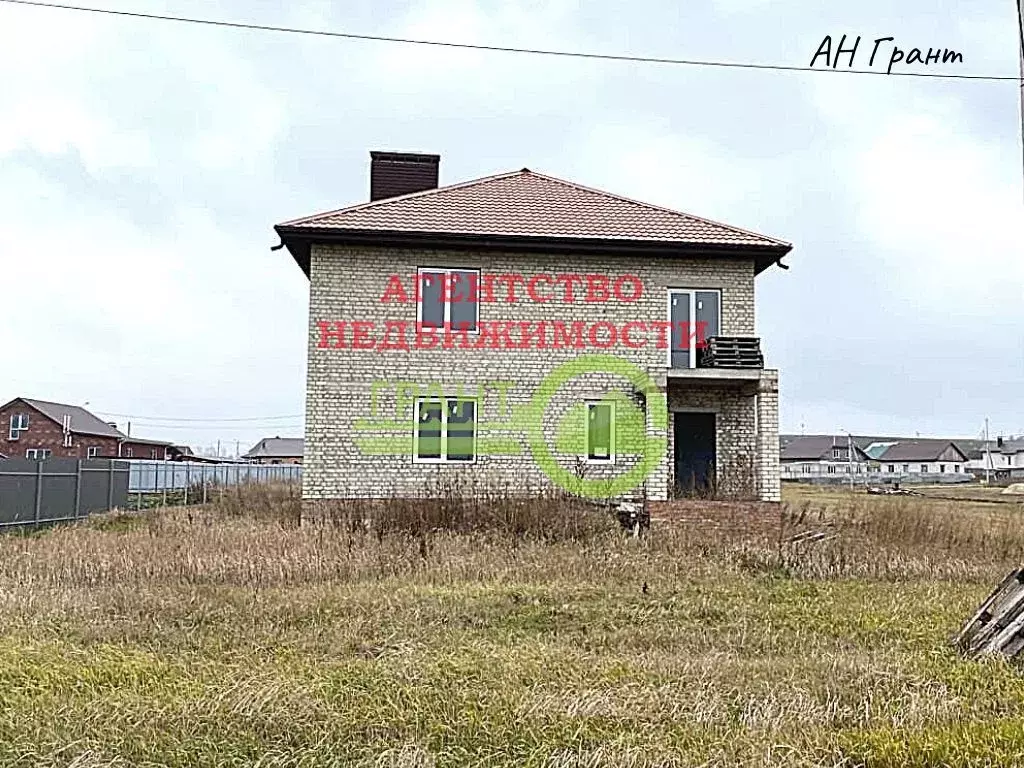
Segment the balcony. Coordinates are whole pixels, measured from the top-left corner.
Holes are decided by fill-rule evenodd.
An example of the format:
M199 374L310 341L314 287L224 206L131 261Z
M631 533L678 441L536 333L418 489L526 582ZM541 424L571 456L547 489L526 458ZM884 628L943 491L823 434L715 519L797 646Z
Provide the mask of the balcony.
M707 369L760 370L764 368L764 360L760 347L760 337L714 336L706 339L706 345L696 350L696 368Z
M764 362L759 337L732 337L719 336L708 338L704 346L690 350L695 361L695 366L686 365L686 356L681 356L682 365L674 359L675 365L670 365L665 371L665 380L672 379L723 381L756 381L762 378L764 370Z

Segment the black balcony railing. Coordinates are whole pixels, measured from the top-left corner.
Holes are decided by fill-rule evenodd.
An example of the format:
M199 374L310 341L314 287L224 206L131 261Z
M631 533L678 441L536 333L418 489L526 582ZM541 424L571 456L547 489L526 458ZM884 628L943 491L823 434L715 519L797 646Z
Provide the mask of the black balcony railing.
M705 347L697 349L697 368L705 368L764 369L764 360L761 351L759 337L716 336L707 338Z

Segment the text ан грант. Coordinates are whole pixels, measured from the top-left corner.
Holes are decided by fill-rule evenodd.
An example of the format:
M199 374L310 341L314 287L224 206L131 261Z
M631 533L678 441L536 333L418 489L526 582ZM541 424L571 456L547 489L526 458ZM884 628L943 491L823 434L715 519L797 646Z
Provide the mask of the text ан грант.
M831 68L836 70L843 61L848 69L853 69L866 60L868 68L880 68L884 66L887 74L892 74L894 67L900 66L963 63L963 54L947 48L929 48L925 51L916 47L906 51L895 44L895 38L891 36L876 38L872 44L861 47L862 38L858 35L852 44L847 45L847 37L845 33L835 45L831 35L826 35L811 60L810 67Z

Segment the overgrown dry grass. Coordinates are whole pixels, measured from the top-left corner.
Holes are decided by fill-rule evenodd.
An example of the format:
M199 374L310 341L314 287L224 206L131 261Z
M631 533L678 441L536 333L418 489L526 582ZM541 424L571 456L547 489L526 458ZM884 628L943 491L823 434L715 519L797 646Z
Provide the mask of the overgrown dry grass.
M179 509L95 520L78 527L0 537L0 765L49 766L371 766L593 766L1024 765L1024 679L1006 663L961 661L948 646L948 638L999 577L1018 562L1024 541L1020 511L925 500L830 494L792 501L780 512L743 520L741 507L708 507L707 522L661 523L641 540L626 538L608 518L576 509L571 520L552 521L552 499L487 507L451 499L390 505L390 518L353 506L338 524L298 527L293 489L227 494L219 507Z

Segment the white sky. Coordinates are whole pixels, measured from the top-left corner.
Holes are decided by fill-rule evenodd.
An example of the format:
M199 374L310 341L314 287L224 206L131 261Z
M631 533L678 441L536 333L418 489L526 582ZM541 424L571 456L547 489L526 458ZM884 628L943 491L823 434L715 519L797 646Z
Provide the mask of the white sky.
M308 282L284 251L273 253L275 222L366 199L369 149L428 151L442 154L442 184L525 167L781 237L795 243L789 271L771 270L758 279L758 327L770 366L781 368L783 430L973 436L989 416L993 432L1024 433L1024 218L1016 83L726 70L558 59L238 31L0 4L0 283L0 402L21 395L85 405L139 435L244 450L263 436L301 436ZM938 46L963 52L964 62L931 71L1015 75L1018 69L1014 8L1004 0L831 3L813 11L797 0L696 0L635 4L533 0L525 2L269 2L262 0L81 0L100 7L476 43L807 65L824 35L863 35L862 49L890 34L902 48ZM264 421L187 421L258 417Z

